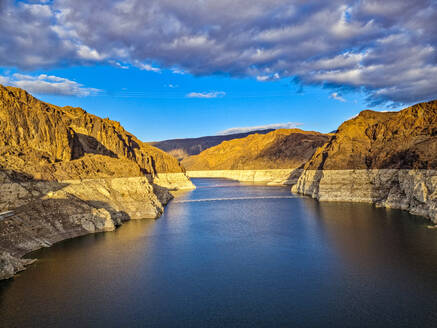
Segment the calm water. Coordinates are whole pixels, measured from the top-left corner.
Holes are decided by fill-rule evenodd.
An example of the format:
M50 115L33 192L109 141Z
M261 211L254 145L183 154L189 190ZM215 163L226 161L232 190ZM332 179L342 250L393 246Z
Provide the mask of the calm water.
M163 217L158 220L131 221L115 232L87 236L65 242L32 254L41 260L13 280L0 283L0 327L262 327L437 327L437 230L428 229L424 220L396 210L376 209L366 204L320 203L308 198L258 198L264 196L290 196L288 188L243 185L225 180L194 179L198 189L184 194L169 204ZM241 199L197 202L180 202L185 200L231 198Z

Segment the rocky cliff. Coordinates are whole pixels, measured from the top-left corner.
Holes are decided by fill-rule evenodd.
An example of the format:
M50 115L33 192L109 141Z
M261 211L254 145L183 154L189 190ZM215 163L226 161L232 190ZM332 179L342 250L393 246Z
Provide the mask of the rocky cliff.
M381 206L404 209L416 214L424 215L437 223L437 100L415 105L398 112L376 112L367 110L362 112L355 118L345 122L324 146L318 149L305 166L304 171L292 191L309 195L320 200L373 202Z
M66 107L59 107L40 101L21 89L10 87L4 87L0 85L0 157L2 166L20 171L28 171L32 175L37 175L39 170L60 162L66 162L82 158L86 155L100 154L106 157L131 160L137 166L142 173L175 172L183 172L182 168L175 159L164 152L141 141L127 131L117 122L91 115L80 108Z
M92 115L79 108L54 106L40 101L21 89L0 86L0 279L9 278L31 261L20 258L26 253L62 240L90 233L113 230L125 221L131 219L156 218L162 214L164 205L172 198L170 190L193 188L178 161L162 151L140 141L131 134L125 131L119 123Z
M296 168L304 164L313 154L316 149L321 146L328 140L328 136L317 132L305 131L298 129L280 129L268 133L264 135L258 134L253 134L244 138L225 141L219 145L208 149L198 155L189 157L183 160L182 163L189 171L210 170L255 170L278 169L291 169Z

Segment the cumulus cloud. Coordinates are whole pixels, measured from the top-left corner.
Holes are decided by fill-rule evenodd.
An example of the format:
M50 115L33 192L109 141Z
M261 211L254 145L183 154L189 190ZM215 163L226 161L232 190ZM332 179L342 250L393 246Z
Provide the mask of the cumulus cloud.
M279 123L247 127L237 127L231 128L218 132L217 135L224 135L240 133L245 133L253 131L265 130L270 129L280 129L282 128L287 129L291 129L296 128L303 125L303 123L292 122L288 122L286 123Z
M434 98L437 92L437 2L433 0L330 0L201 0L145 0L62 0L23 2L10 0L2 0L0 5L0 65L4 67L16 67L28 69L70 64L93 63L125 63L145 70L158 72L165 67L176 73L188 73L199 75L222 73L240 77L250 77L263 81L285 78L297 79L304 85L322 85L336 90L339 86L361 90L368 95L368 102L373 105L390 102L407 103Z
M78 96L80 97L92 95L102 91L98 89L85 87L81 84L71 80L57 76L42 74L35 76L17 73L7 76L0 76L0 83L3 84L18 87L26 90L31 93L37 94L54 95Z
M212 91L210 92L192 92L187 94L186 97L189 98L202 98L206 99L215 98L220 98L225 96L226 94L225 92L221 91Z
M341 102L346 102L346 100L341 94L337 92L333 92L332 94L331 92L330 98Z

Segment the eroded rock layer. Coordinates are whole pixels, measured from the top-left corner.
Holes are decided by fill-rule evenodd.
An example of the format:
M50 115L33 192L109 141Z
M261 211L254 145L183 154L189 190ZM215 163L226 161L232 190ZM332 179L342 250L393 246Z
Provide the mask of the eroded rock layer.
M222 178L240 181L240 182L257 183L271 185L294 185L298 179L303 170L301 169L271 169L267 170L209 170L187 171L187 175L191 178Z

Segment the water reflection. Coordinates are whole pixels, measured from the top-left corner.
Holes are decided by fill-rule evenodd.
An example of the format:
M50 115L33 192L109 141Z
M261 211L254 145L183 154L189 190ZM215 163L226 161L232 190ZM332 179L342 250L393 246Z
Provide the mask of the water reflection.
M420 217L411 215L403 211L383 208L375 208L367 204L334 202L315 202L310 199L304 199L303 202L308 210L314 213L325 230L331 246L335 247L337 254L341 256L343 262L361 272L374 273L375 275L386 274L398 275L402 274L409 275L412 280L415 276L422 280L426 277L431 283L430 287L436 288L437 282L435 274L437 270L437 237L435 231L427 229L428 221Z

